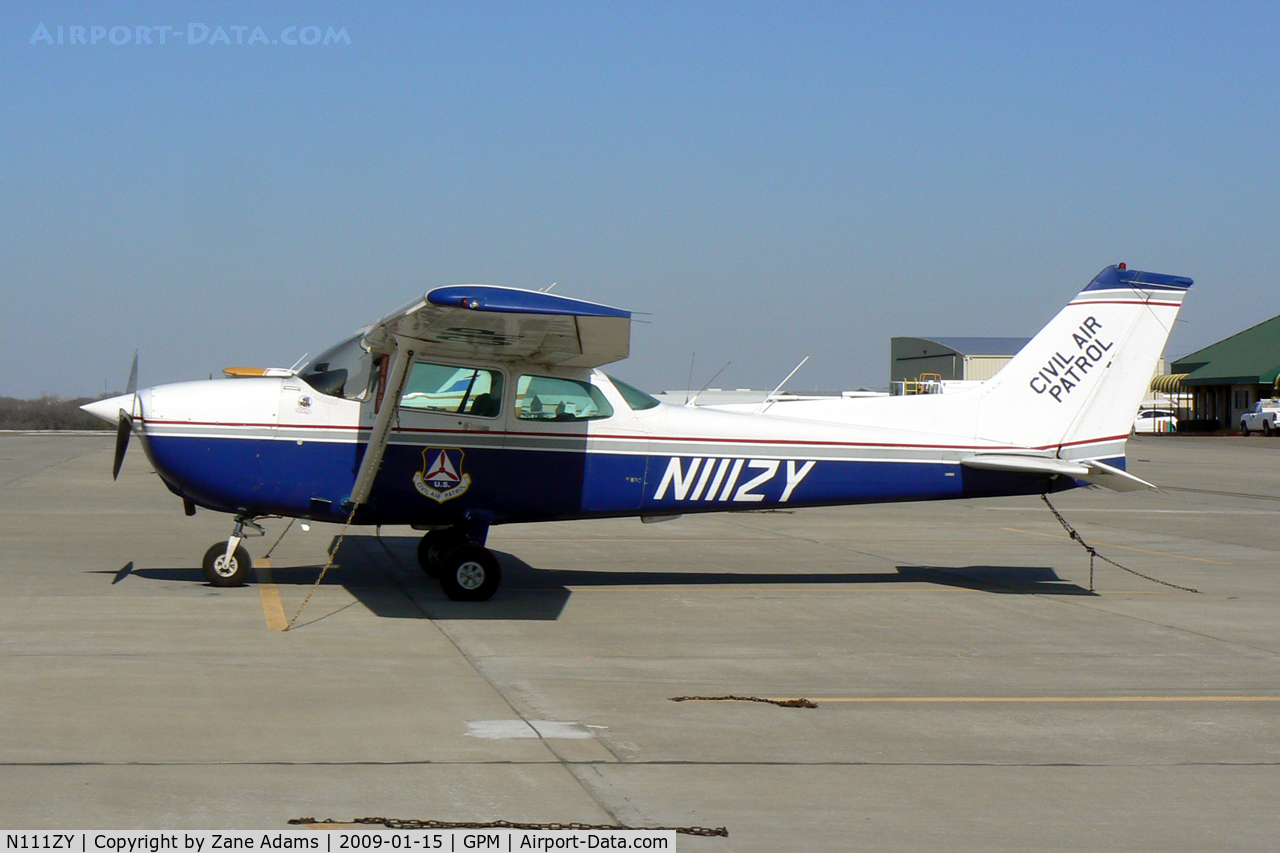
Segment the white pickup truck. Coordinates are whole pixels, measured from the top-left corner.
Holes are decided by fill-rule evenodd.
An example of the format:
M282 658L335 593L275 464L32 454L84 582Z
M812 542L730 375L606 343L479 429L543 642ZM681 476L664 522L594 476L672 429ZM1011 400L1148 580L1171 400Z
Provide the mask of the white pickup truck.
M1280 399L1272 398L1258 401L1251 411L1243 413L1241 417L1240 426L1242 435L1247 436L1252 432L1261 432L1265 435L1269 436L1280 432Z

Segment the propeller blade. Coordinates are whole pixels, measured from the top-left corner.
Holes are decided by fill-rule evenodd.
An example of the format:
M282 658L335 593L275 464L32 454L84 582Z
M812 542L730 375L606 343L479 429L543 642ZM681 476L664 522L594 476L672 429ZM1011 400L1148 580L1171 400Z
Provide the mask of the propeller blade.
M135 351L125 391L126 394L135 394L137 389L138 365L138 352Z
M113 480L117 479L129 442L132 426L132 416L120 408L113 465Z

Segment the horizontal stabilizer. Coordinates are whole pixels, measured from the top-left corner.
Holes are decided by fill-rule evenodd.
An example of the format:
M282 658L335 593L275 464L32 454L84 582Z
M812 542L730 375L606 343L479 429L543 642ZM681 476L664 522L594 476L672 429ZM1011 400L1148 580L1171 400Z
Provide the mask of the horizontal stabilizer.
M1118 492L1144 490L1156 490L1156 486L1122 470L1096 460L1066 460L1053 457L1015 454L981 454L962 459L960 464L970 468L1029 474L1039 474L1047 476L1062 475L1085 481Z
M1158 490L1158 487L1125 471L1095 460L1088 460L1085 464L1089 465L1090 473L1079 478L1091 483L1118 492L1148 490Z
M1091 470L1083 464L1051 457L1004 454L983 454L962 459L961 464L970 468L1020 473L1054 475L1063 475L1084 479Z

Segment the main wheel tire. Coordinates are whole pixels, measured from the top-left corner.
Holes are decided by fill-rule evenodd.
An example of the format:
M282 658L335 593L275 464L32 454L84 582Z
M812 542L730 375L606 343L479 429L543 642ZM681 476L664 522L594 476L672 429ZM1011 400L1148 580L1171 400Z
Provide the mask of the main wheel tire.
M226 557L227 543L222 541L211 546L206 553L203 560L203 568L207 579L210 584L217 587L232 587L244 585L248 581L252 568L252 562L249 554L243 546L237 545L229 562Z
M455 549L443 560L439 578L442 590L451 599L457 601L483 601L489 599L497 590L501 580L501 575L498 561L489 550L481 546L468 544Z
M425 534L420 541L417 551L417 557L420 568L429 576L436 579L440 577L445 558L455 549L465 543L465 533L456 529L432 530Z

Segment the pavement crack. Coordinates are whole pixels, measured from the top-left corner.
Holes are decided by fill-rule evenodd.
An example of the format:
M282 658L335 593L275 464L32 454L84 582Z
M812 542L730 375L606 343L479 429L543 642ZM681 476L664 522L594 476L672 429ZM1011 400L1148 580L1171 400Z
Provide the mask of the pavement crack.
M1062 597L1046 597L1057 604L1078 606L1099 613L1177 632L1216 642L1235 649L1246 649L1274 657L1280 657L1280 651L1224 638L1182 626L1173 625L1131 614L1117 612L1093 605L1086 599L1068 600Z
M757 767L768 768L843 767L994 768L1133 768L1222 767L1226 768L1280 767L1280 760L1260 761L1213 761L1125 762L1053 761L1035 762L969 761L767 760L661 759L612 761L597 759L578 760L560 758L552 760L477 760L473 759L367 760L220 760L198 761L189 760L69 761L1 761L0 768L111 768L130 767L149 768L172 767L397 767L432 766L463 767L522 766L532 767L562 765L567 768L718 767Z
M620 823L616 814L599 798L582 777L573 768L574 762L567 760L505 693L479 665L476 659L464 649L461 641L435 619L401 581L396 570L405 571L403 566L395 554L379 535L376 539L381 546L385 561L359 540L352 540L376 563L381 564L393 584L424 616L457 651L477 675L485 682L510 710L516 716L534 731L537 738L595 805L614 823ZM617 755L605 745L606 750L617 759ZM594 738L598 743L604 744L599 738Z
M8 479L0 480L0 487L8 486L23 482L40 474L95 452L98 448L89 448L82 452L64 457L35 469L26 471Z

